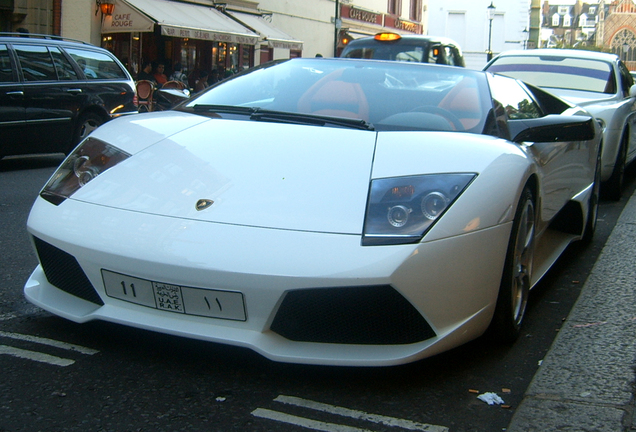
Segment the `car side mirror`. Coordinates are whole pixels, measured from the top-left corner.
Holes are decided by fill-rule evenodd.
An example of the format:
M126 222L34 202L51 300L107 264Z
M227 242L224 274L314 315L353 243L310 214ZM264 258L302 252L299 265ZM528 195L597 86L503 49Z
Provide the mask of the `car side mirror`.
M631 86L629 90L629 97L636 97L636 84L635 84Z
M595 138L595 131L594 118L585 116L572 116L568 117L559 115L549 115L540 118L508 120L508 123L511 137L514 142L553 142L586 141Z

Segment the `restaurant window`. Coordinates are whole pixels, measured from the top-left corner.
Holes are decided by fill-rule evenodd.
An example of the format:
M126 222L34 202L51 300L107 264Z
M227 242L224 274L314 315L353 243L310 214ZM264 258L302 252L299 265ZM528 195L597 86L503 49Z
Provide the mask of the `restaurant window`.
M389 14L395 15L399 16L401 14L402 4L402 0L388 0L388 8L387 10Z
M254 64L254 46L250 45L241 45L241 55L242 59L240 65L240 70L245 70L251 68Z
M217 62L214 66L219 66L225 68L227 55L227 43L223 43L219 42L217 46L218 47L213 48L213 52L216 56ZM215 49L217 53L214 53Z
M232 74L237 72L239 67L239 54L238 45L233 43L229 43L228 48L229 64L226 63L230 73Z
M411 0L410 7L410 12L409 16L410 20L414 21L419 22L422 20L422 0Z
M196 68L198 58L197 57L197 53L196 44L191 44L189 40L184 40L184 41L180 48L180 55L182 68L182 72L187 75L191 74Z

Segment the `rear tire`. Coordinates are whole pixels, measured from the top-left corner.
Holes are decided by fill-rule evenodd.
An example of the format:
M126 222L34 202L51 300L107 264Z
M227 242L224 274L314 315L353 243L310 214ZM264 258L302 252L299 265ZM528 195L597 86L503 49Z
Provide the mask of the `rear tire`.
M496 341L506 343L512 342L518 338L526 310L532 275L534 257L536 213L533 194L530 188L526 186L521 195L515 215L508 247L503 274L495 310L490 327L490 333Z

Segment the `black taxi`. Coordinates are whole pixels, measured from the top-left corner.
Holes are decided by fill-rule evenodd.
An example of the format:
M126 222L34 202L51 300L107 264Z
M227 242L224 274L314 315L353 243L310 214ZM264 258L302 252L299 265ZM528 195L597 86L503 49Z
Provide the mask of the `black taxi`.
M372 36L355 39L348 42L340 56L347 58L362 58L397 61L402 61L440 64L465 67L463 55L460 46L449 38L419 35L404 35L388 32L383 32Z

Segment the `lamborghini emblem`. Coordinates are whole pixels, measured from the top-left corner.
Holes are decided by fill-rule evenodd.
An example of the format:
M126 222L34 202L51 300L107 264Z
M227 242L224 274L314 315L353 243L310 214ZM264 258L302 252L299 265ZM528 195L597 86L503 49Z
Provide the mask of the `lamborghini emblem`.
M214 202L213 200L207 199L202 199L198 200L195 207L197 211L201 211L206 209L210 207Z

